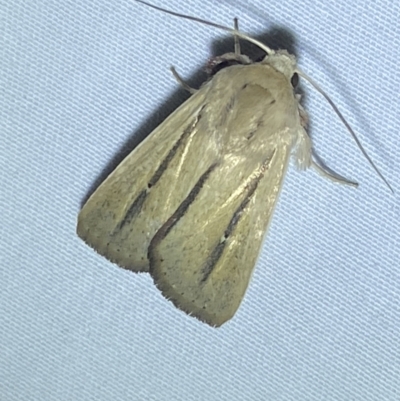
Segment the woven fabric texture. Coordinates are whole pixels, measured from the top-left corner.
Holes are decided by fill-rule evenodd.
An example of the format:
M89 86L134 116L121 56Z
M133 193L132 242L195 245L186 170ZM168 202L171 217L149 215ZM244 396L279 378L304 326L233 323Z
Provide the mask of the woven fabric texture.
M187 97L168 70L171 65L194 86L199 85L207 58L227 49L232 40L222 31L153 10L132 0L12 1L0 4L0 217L0 401L132 400L145 401L300 401L400 401L400 232L399 227L400 161L400 51L400 3L388 0L317 2L311 0L268 2L262 0L242 1L156 1L157 5L230 26L234 17L239 17L241 29L274 44L295 51L301 68L327 91L357 133L366 150L396 191L392 194L369 165L327 102L307 84L302 84L311 123L310 130L318 156L333 170L360 183L359 189L332 184L312 171L300 172L290 168L248 292L236 316L220 329L213 329L178 310L160 294L148 275L126 272L95 253L76 236L76 218L85 198L141 139L147 135Z

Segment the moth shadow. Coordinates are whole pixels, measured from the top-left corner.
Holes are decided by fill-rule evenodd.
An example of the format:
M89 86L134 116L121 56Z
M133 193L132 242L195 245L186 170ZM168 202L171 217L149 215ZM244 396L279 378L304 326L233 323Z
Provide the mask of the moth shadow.
M118 151L102 170L90 187L81 203L81 208L99 186L115 169L136 147L141 142L158 126L175 110L189 98L190 94L181 86L177 82L177 88L163 104L149 116L139 129L135 130ZM294 35L289 30L276 26L267 31L258 35L251 36L274 50L279 49L286 49L290 53L296 56ZM211 45L211 52L210 58L234 51L234 37L230 34L215 40ZM252 43L244 40L240 40L241 52L249 56L252 61L259 61L265 56L265 52ZM203 67L197 70L189 79L184 80L192 88L200 88L209 78L206 72L206 62ZM171 79L174 79L171 74Z

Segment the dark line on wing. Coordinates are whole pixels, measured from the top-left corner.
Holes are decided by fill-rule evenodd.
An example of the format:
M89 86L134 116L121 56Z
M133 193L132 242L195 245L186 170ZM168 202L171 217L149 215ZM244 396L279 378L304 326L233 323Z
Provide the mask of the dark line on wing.
M156 171L150 179L147 185L147 189L142 190L136 198L132 203L128 210L123 218L113 231L112 235L121 230L124 226L128 224L139 214L148 195L151 189L160 179L170 163L176 154L179 148L193 130L196 125L200 119L201 115L199 114L195 121L186 128L180 137L175 143L159 166Z
M194 186L186 198L185 198L177 209L158 231L153 238L150 245L149 249L153 246L154 242L159 242L168 235L170 231L174 226L185 214L189 207L195 200L210 175L218 165L218 163L214 163L203 173Z
M248 134L246 138L248 140L250 140L255 134L263 124L264 119L265 117L265 113L263 116L259 118L255 125L256 125L255 129Z
M168 154L162 162L157 170L151 178L148 183L148 187L149 189L157 183L168 166L171 161L174 157L178 149L186 138L192 131L194 127L194 123L185 129L185 130L181 136L171 149Z
M224 233L223 240L218 243L212 251L203 267L203 277L200 282L206 282L215 267L221 256L226 246L228 240L231 235L239 222L243 212L257 188L259 183L264 176L265 171L268 169L270 161L272 160L273 154L272 156L261 165L260 171L256 177L250 182L248 191L245 198L234 212L232 217Z
M123 218L114 230L112 234L113 236L117 232L121 230L124 226L132 221L134 217L138 215L140 211L147 196L147 192L146 190L142 190L138 196L131 205Z

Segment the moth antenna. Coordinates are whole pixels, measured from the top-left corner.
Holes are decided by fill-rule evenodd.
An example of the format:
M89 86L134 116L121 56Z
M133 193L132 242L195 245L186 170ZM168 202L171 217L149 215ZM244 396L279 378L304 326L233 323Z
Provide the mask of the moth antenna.
M199 18L179 13L168 10L151 4L141 0L134 0L139 3L140 3L157 10L171 15L197 22L223 30L229 32L235 36L239 37L250 42L254 44L264 51L268 54L274 54L275 52L270 48L261 42L254 38L240 31L235 28L234 29Z
M241 49L238 35L236 33L234 36L234 51L236 55L241 55ZM234 20L234 29L237 31L239 31L238 18L235 17Z
M178 17L201 23L210 26L229 32L234 35L235 41L235 53L240 55L240 47L237 43L239 37L254 44L270 55L275 53L272 49L256 39L238 30L237 18L234 19L235 23L234 29L199 18L179 13L153 5L142 0L134 0L137 2L159 11ZM320 86L306 74L298 69L295 71L306 80L326 99L342 122L350 133L360 150L371 166L386 185L393 194L394 190L367 153L355 133L338 108L330 98Z
M306 80L325 98L350 133L360 150L369 163L378 175L394 195L394 191L389 183L372 160L362 145L360 141L348 122L346 120L335 104L323 89L312 79L306 74L298 69L295 69L297 73Z

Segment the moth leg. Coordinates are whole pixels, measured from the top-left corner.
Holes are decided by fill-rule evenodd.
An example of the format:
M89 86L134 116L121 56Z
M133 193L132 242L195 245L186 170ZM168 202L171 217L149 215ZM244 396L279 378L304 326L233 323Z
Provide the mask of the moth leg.
M298 106L300 118L300 123L303 128L306 128L308 124L309 120L307 112L305 110L300 103L301 99L301 95L299 94L297 94L295 95L298 102Z
M312 162L312 145L311 140L304 128L298 130L298 134L295 145L294 159L296 167L300 170L304 170L310 167Z
M174 67L170 67L171 71L175 78L182 87L190 93L193 94L197 92L198 90L191 87L185 82L177 72Z
M241 55L241 51L239 39L238 35L235 34L234 37L234 53L237 55ZM239 19L235 17L234 20L234 28L237 32L239 29L238 20Z
M358 183L349 180L335 173L332 173L318 163L316 160L312 159L312 163L311 166L323 177L328 179L333 182L339 183L340 184L349 185L353 187L358 187Z
M313 158L312 144L311 140L304 128L298 131L298 136L295 145L295 150L294 157L295 163L298 169L303 170L309 167L313 167L319 174L325 178L329 179L330 181L355 187L358 187L358 183L349 180L337 174L330 171L326 167L321 165L316 159L315 154ZM307 118L307 116L302 108L299 110L304 112L304 117L300 112L300 117Z

